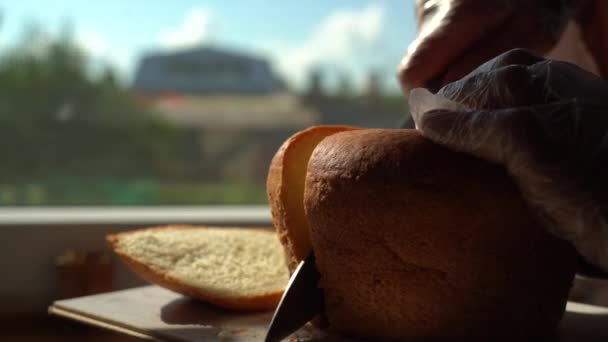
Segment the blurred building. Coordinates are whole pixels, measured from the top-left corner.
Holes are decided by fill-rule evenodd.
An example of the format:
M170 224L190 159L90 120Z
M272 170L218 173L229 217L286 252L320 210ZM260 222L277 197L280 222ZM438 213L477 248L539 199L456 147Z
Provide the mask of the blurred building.
M145 93L154 93L173 92L183 94L204 95L227 94L252 95L269 94L279 92L286 89L283 82L273 73L268 63L261 59L208 47L202 47L168 53L151 54L143 58L139 66L133 85L135 91Z
M192 169L196 176L211 179L241 179L245 181L261 181L265 179L269 163L278 146L292 133L319 122L318 114L313 108L302 103L297 95L289 91L282 80L273 71L266 60L210 47L200 47L169 53L156 53L145 56L140 62L132 87L133 92L141 99L152 105L161 116L187 130L190 137L189 145L194 159L198 159L197 167Z
M371 72L363 85L363 91L359 94L352 94L350 84L347 77L343 75L340 81L337 94L330 95L323 91L324 87L323 83L324 77L322 72L315 70L310 74L307 94L303 95L302 103L313 108L318 112L320 124L331 125L348 125L372 128L399 128L409 115L407 101L401 94L389 95L385 94L381 86L381 76L377 73Z
M281 143L289 136L295 132L315 124L334 124L367 127L398 128L407 114L407 104L402 96L386 96L382 92L380 74L370 73L361 94L353 94L347 74L343 75L339 93L329 95L325 90L323 69L311 70L307 91L301 95L292 92L274 72L266 60L240 53L209 47L199 47L168 53L154 53L143 57L138 67L131 90L143 101L155 108L159 115L185 130L184 150L188 153L190 176L210 180L225 180L264 183L269 162Z

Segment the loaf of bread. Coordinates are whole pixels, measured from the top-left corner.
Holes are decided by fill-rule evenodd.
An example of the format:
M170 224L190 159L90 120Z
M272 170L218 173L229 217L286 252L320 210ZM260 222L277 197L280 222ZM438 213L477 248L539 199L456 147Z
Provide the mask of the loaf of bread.
M138 276L150 282L190 297L232 310L245 311L270 310L278 304L289 278L282 247L273 231L258 229L170 226L145 229L110 235L106 238L111 248Z
M517 188L503 168L442 147L423 137L418 131L361 129L330 133L316 145L306 164L303 205L311 241L304 242L314 251L325 299L325 313L331 330L350 335L379 339L548 336L554 332L563 314L576 266L576 253L569 244L550 235L542 228L523 200ZM277 227L289 231L291 226ZM285 234L288 240L296 235Z

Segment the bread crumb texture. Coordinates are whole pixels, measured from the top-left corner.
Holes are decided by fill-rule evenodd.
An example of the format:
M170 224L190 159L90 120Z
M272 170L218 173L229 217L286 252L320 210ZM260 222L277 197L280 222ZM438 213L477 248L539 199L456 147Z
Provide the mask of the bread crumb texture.
M258 296L282 291L288 282L289 276L282 247L274 233L258 230L245 230L237 228L203 228L201 229L173 229L145 230L124 234L118 239L116 246L119 251L128 255L139 262L177 279L188 285L202 289L209 295L222 298Z

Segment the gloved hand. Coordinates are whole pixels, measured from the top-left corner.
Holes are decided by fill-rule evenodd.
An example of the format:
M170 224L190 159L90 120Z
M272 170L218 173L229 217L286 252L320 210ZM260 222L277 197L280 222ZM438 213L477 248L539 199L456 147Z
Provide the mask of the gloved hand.
M416 0L418 29L418 36L409 46L407 53L400 66L399 74L402 86L407 93L415 87L433 88L461 78L482 63L504 52L514 48L529 48L540 54L548 52L557 42L568 20L572 17L574 10L583 0Z
M546 60L522 50L512 50L484 64L463 79L447 85L435 95L424 89L414 89L410 95L410 107L417 127L429 138L452 149L472 154L492 162L503 164L515 181L529 205L538 213L542 223L554 234L571 242L584 258L608 272L608 82L571 64Z

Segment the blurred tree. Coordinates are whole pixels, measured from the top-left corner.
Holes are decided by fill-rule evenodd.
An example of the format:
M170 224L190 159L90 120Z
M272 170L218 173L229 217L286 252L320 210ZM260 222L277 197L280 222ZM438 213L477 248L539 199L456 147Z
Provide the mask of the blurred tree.
M348 73L343 71L339 74L338 83L338 90L337 94L342 97L347 98L352 97L354 94L354 86L351 78L349 74Z
M308 80L308 86L307 95L311 97L315 97L322 96L324 92L324 74L322 68L316 67L309 71Z
M151 111L135 101L126 89L117 82L115 72L109 67L97 78L88 73L89 59L73 42L71 30L67 29L57 38L50 37L35 25L30 25L25 31L19 44L0 54L0 175L2 183L25 181L38 178L61 177L89 177L93 176L116 177L178 177L180 173L175 167L179 158L181 134L177 129L162 121Z

